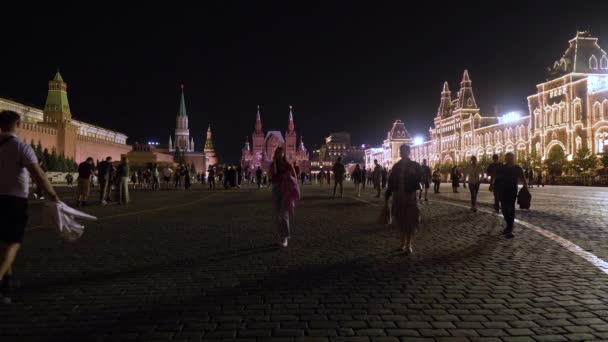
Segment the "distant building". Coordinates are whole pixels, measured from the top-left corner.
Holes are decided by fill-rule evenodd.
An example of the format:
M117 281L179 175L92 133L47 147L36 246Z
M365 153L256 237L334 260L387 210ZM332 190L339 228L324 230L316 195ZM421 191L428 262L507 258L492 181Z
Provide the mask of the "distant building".
M122 133L74 119L68 101L67 83L63 79L58 70L53 79L48 82L48 92L44 109L36 108L6 99L0 98L0 110L11 110L21 115L21 123L17 131L18 137L28 143L40 144L50 152L55 150L58 155L62 154L67 158L71 158L78 162L83 161L90 156L95 160L102 160L109 156L116 160L131 150L131 146L127 144L127 136Z
M197 150L195 146L193 137L190 136L189 125L189 119L186 108L186 102L184 92L184 86L181 84L181 91L179 109L176 118L176 126L174 136L169 136L167 148L157 148L153 146L138 145L128 157L138 161L140 166L148 165L153 163L182 162L188 166L194 166L196 172L205 172L209 166L217 164L217 161L212 140L211 128L210 125L206 133L206 141L204 147Z
M465 70L455 99L452 98L448 83L444 83L433 127L429 128L428 141L413 145L411 158L419 162L426 158L431 165L459 163L474 155L479 158L509 152L521 155L547 158L553 152L570 157L585 145L594 153L598 154L608 150L608 56L597 43L598 39L593 37L587 32L577 32L563 56L549 68L550 80L537 85L537 92L527 98L529 110L527 116L517 112L506 113L501 116L483 116L476 102L469 73ZM374 157L383 157L382 163L390 167L399 160L399 155L394 153L397 143L384 142L382 149L366 149L366 161Z
M411 144L413 140L405 127L404 123L400 120L396 120L393 124L392 128L387 132L387 137L383 142L382 147L369 148L365 150L365 167L368 169L373 169L374 165L374 160L377 160L380 165L390 169L400 158L399 149L402 144Z
M351 135L347 132L342 131L330 133L325 139L323 144L317 149L313 150L313 156L311 160L311 168L315 174L322 169L328 170L332 168L338 157L342 157L342 163L349 165L361 164L363 167L364 159L364 149L359 146L353 146L351 143Z
M262 127L262 123L259 105L258 107L254 131L252 135L252 146L247 137L244 148L242 150L241 165L244 170L252 171L260 167L267 172L272 161L275 151L279 146L284 148L287 160L291 163L295 163L300 169L307 172L310 168L310 161L309 154L304 144L302 135L300 138L300 144L297 146L297 136L294 123L292 106L289 107L289 112L288 127L284 137L280 131L268 131L265 135Z

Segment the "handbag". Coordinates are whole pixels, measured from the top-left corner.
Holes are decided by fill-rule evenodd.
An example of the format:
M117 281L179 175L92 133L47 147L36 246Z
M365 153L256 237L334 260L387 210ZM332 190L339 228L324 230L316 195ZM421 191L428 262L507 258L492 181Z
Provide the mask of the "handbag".
M386 225L391 223L390 210L388 203L385 203L382 208L378 219L378 223L381 224Z
M531 195L527 187L522 187L517 196L517 202L519 205L521 210L522 209L529 210L531 205Z

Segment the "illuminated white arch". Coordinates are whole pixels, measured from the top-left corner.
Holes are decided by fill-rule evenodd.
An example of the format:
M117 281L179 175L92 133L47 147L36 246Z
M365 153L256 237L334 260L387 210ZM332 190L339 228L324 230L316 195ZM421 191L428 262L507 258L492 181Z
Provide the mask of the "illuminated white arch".
M608 69L608 57L607 59L606 55L603 55L600 60L600 68L603 69Z
M598 67L598 61L595 55L592 55L589 59L589 69L597 69Z
M546 146L545 151L545 157L548 157L548 154L551 149L556 145L559 145L566 154L567 152L566 146L560 141L558 140L553 140Z
M597 121L600 120L601 120L601 106L598 100L593 104L592 111L593 115L593 119Z

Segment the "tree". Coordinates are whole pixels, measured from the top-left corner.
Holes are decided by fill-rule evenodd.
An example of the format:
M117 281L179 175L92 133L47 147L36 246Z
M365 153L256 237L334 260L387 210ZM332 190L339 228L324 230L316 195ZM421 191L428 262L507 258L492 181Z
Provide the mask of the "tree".
M55 148L53 148L49 157L48 162L48 171L59 171L60 168L58 162L58 156Z
M598 161L596 155L592 153L590 149L585 146L579 149L575 154L572 161L572 165L576 173L582 173L584 174L595 169L597 166Z
M60 153L57 160L57 165L58 171L62 172L66 172L67 171L67 167L65 157L63 153Z
M175 150L174 155L174 162L180 164L184 164L185 162L185 156L183 152L181 151L179 147L178 146Z
M604 168L608 168L608 151L604 151L602 154L601 158L601 162Z
M39 141L35 149L35 153L39 161L42 161L43 159L43 148L40 141Z
M46 171L49 171L50 161L50 154L47 148L46 147L43 151L42 158L41 158L43 166Z

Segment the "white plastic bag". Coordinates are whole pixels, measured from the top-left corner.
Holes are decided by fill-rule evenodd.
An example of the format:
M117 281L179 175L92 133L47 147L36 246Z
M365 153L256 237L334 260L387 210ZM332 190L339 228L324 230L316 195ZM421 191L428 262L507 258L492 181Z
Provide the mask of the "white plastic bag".
M68 241L74 241L80 238L84 232L84 226L75 219L96 220L96 217L67 206L64 202L54 202L50 201L45 203L43 215L46 222L51 222L61 238Z

